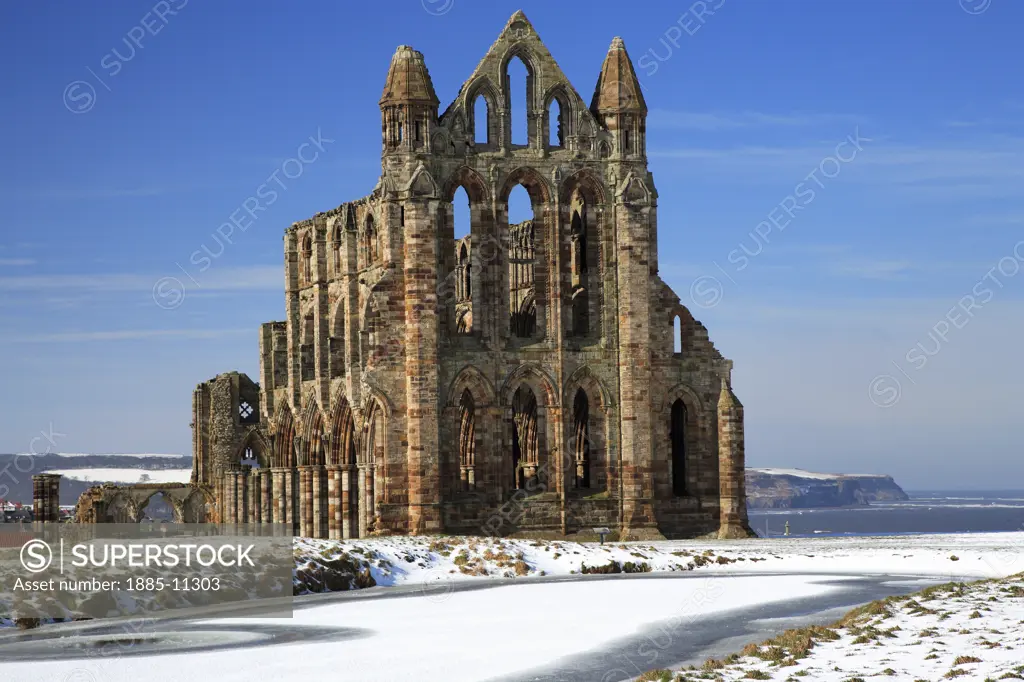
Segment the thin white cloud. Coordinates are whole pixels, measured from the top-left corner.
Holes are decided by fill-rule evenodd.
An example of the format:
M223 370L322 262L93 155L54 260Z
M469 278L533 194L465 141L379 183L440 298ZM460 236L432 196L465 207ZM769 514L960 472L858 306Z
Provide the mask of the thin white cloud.
M959 145L897 143L874 135L861 127L862 148L850 161L838 165L838 172L819 181L879 185L911 196L939 198L1019 197L1021 184L1024 179L1024 137L990 136ZM826 158L834 156L841 139L787 146L743 145L728 148L692 147L651 151L649 155L655 159L686 161L679 165L660 163L665 170L695 174L724 173L734 180L742 178L748 181L777 182L781 176L790 176L794 185L806 180L808 174L818 169ZM848 145L839 151L849 157L854 150Z
M27 258L0 258L0 266L5 266L14 267L35 265L37 261L35 259Z

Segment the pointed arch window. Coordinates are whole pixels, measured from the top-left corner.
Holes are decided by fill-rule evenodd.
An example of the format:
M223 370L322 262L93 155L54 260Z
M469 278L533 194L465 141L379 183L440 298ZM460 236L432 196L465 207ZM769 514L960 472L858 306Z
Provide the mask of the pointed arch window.
M333 271L336 276L340 274L341 268L341 250L342 246L341 241L341 230L340 225L336 223L333 229L332 238L332 261Z
M315 326L314 315L311 313L304 316L303 321L300 349L300 377L303 382L315 378L315 353L314 348Z
M453 331L457 335L473 334L472 271L474 267L472 232L479 229L480 204L470 199L470 193L464 185L459 185L453 193L450 205L445 208L441 215L444 225L444 239L451 238L452 249L444 254L444 267L446 287L451 289L452 293L444 308L445 328Z
M302 282L307 284L312 281L312 242L311 238L308 234L303 237L301 253L301 270Z
M476 424L475 405L472 395L468 388L463 392L460 402L459 411L460 415L459 446L460 478L462 490L467 491L473 490L476 486L475 469L475 428Z
M368 265L377 263L380 257L379 250L379 235L372 215L368 214L365 222L364 241L364 249L366 261Z
M531 338L535 336L537 325L537 313L535 275L535 222L533 218L513 223L511 214L514 202L523 204L523 210L529 205L529 214L533 213L532 204L527 191L522 185L516 185L509 197L508 209L510 216L508 266L510 328L511 335L518 338Z
M490 131L491 125L491 110L489 100L482 94L478 94L474 100L473 107L474 142L477 144L489 144L491 141Z
M571 322L568 330L572 336L585 337L590 333L590 294L588 276L588 235L586 205L580 193L576 191L572 200L572 211L570 221L570 238L571 300Z
M471 271L469 255L465 241L460 248L458 260L458 268L459 276L457 289L459 302L463 302L467 300L471 299Z
M548 108L548 147L554 149L563 148L565 143L565 115L564 106L558 97L553 97Z
M524 385L517 389L512 399L512 472L515 489L523 489L536 476L539 456L538 435L538 413L536 397L531 389Z
M673 404L671 410L670 438L671 442L672 482L673 495L678 497L687 495L686 476L686 443L687 409L682 399L677 399Z
M578 389L574 398L573 411L573 441L575 468L575 488L591 488L591 441L589 427L589 400L583 389Z
M506 101L508 105L509 128L510 134L509 143L515 146L529 146L533 139L533 132L530 118L532 113L530 104L533 100L533 77L526 60L517 54L510 59L506 66L504 78L505 82L504 86Z
M239 464L242 471L245 471L249 469L260 469L258 457L252 446L246 446L242 453Z

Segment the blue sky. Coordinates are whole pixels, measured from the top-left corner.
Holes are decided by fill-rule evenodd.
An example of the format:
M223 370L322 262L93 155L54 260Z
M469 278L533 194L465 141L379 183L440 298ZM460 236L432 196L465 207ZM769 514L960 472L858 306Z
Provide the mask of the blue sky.
M233 368L258 378L257 326L283 317L282 232L292 222L366 194L379 176L379 96L394 47L406 43L423 52L444 109L515 9L522 8L584 99L589 101L608 44L619 34L635 62L649 108L648 151L658 191L661 272L735 365L734 386L747 407L748 465L894 474L905 487L1020 488L1024 470L1017 424L1024 399L1024 366L1019 353L1024 307L1024 95L1021 90L1023 4L1000 0L773 2L710 0L703 4L649 2L623 13L617 3L410 1L363 3L148 1L117 3L4 3L0 8L0 50L5 62L0 237L0 451L27 452L40 432L56 433L57 451L188 452L191 390L196 383ZM274 202L222 249L212 235L262 187L277 188ZM178 303L170 276L185 283L184 299ZM192 256L206 247L218 256L207 261Z

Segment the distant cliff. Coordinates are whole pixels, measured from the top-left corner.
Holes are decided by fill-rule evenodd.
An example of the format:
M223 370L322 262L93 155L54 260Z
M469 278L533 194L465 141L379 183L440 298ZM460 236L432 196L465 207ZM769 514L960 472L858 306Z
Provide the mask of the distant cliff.
M794 469L746 469L746 487L748 508L755 509L814 508L868 505L873 502L906 500L910 497L897 485L891 476L879 475L824 474Z

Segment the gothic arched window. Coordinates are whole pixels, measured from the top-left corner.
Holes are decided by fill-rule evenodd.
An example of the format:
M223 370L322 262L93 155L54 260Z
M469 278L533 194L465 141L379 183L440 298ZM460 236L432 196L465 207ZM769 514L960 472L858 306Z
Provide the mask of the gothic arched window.
M475 488L475 405L470 391L466 389L462 395L459 408L460 413L459 448L460 479L463 490L471 490Z
M686 431L687 411L685 405L681 399L677 399L673 404L671 410L670 437L671 441L672 484L674 496L683 496L687 494L686 477Z
M312 280L312 242L311 238L307 233L303 239L301 253L301 274L303 283L309 284Z
M365 223L364 246L367 264L373 264L377 263L380 256L379 251L379 235L372 216L368 214Z

